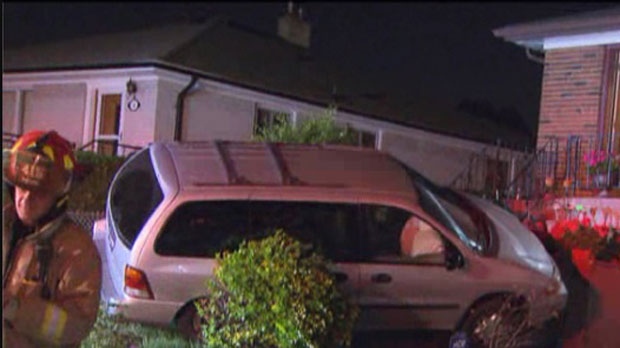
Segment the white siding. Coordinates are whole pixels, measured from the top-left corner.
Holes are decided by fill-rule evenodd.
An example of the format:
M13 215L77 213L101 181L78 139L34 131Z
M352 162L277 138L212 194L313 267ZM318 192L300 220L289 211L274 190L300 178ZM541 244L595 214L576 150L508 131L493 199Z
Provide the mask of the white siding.
M24 98L24 133L34 129L47 130L54 129L72 142L77 142L82 138L86 92L86 84L82 83L74 83L76 84L40 85L35 85L32 92L25 93Z
M122 132L121 143L123 144L141 147L146 145L153 140L155 127L156 102L158 89L156 81L152 80L146 80L134 79L138 89L135 97L140 103L140 108L135 111L129 110L127 106L130 96L124 95L122 109Z
M460 173L466 169L468 165L468 160L474 153L467 149L454 146L448 146L427 140L421 140L396 134L397 133L384 132L382 136L382 149L386 151L405 163L411 166L427 177L431 178L439 184L447 185Z
M184 88L181 84L172 82L167 80L159 80L158 84L155 117L154 140L163 141L169 141L173 140L174 135L176 111L176 98L178 94Z
M202 140L222 139L229 140L250 140L252 134L254 114L254 103L249 101L243 100L206 91L201 91L188 96L185 102L185 108L182 133L182 139L191 141Z

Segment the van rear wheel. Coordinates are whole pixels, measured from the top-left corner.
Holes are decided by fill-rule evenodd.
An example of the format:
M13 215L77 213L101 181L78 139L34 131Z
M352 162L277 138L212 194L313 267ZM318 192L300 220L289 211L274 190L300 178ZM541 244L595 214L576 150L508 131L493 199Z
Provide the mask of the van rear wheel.
M176 323L177 330L183 335L188 338L196 340L200 338L201 328L201 318L198 313L194 303L196 301L191 301L182 308L177 318Z

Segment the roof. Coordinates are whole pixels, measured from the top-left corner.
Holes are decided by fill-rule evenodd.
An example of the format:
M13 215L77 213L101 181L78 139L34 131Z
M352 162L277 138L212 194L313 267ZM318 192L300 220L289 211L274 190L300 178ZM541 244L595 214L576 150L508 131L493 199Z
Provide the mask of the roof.
M101 35L8 49L4 53L4 73L76 69L95 69L146 66L154 66L178 71L314 104L320 106L337 105L340 110L419 129L476 141L495 143L497 138L502 138L505 143L527 143L530 134L516 132L511 126L477 118L456 110L456 106L422 100L412 100L391 95L381 95L380 91L359 90L369 85L364 76L347 73L344 68L323 64L309 55L307 50L289 43L279 37L258 32L238 25L223 17L216 17L202 23L181 23L134 31Z
M519 24L510 25L493 30L493 35L526 47L542 50L545 38L574 36L578 35L609 32L613 33L620 30L620 6L611 6L601 10L591 11L573 15L528 22Z
M153 162L169 169L167 162L172 161L174 170L161 174L165 181L177 179L181 190L188 189L199 189L214 186L237 186L242 185L320 187L328 187L334 189L360 188L378 191L386 191L416 195L411 180L402 166L388 154L377 150L338 145L310 145L245 142L212 141L208 142L158 142L151 144L151 154L155 157ZM176 172L176 178L169 176Z

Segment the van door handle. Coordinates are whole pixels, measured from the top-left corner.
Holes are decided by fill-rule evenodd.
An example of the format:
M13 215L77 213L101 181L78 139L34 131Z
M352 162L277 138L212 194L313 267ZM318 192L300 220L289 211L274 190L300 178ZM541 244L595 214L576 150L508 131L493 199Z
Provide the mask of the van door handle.
M375 283L387 283L391 282L392 278L389 274L383 273L379 273L377 274L373 274L371 277L371 281Z
M340 272L332 272L333 277L334 276L336 283L343 283L347 281L348 280L348 276L346 273Z

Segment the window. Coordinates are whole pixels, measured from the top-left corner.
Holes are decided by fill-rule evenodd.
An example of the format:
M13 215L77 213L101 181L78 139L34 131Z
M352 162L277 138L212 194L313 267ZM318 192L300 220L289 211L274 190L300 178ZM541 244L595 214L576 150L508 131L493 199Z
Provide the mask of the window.
M247 201L198 201L184 204L178 207L168 220L155 244L156 253L169 256L213 257L220 251L236 249L243 240L250 237L249 214L249 206Z
M372 132L357 129L347 124L343 126L349 130L350 134L352 134L355 145L362 147L371 148L376 148L376 134Z
M158 254L176 256L214 257L217 252L236 249L243 240L258 239L271 235L278 229L282 229L290 235L307 244L309 248L322 252L332 261L352 261L356 253L357 209L356 205L307 202L255 201L202 201L188 203L181 206L173 213L156 242L155 249Z
M291 122L289 114L284 112L271 110L260 107L256 109L256 113L254 123L254 134L256 135L261 134L264 129L273 126Z
M366 205L364 208L368 233L365 245L365 255L367 259L377 262L403 262L439 264L444 264L444 244L440 233L428 223L407 211L399 208L380 205Z
M112 184L110 192L111 196L110 208L111 216L118 234L121 240L130 249L144 224L158 205L163 200L163 195L152 167L149 150L146 149L138 153L123 166L120 170Z
M265 234L280 228L301 241L310 245L333 261L342 262L354 260L356 255L357 237L359 231L357 205L353 204L324 203L316 202L294 202L254 201L252 205L252 224L253 230L261 234Z
M603 133L599 139L603 139L603 149L607 151L610 135L613 140L611 148L611 152L618 153L620 150L620 62L620 46L613 46L608 48L606 55L606 64L604 70L604 76L601 111L603 122Z

